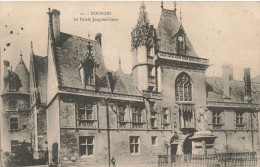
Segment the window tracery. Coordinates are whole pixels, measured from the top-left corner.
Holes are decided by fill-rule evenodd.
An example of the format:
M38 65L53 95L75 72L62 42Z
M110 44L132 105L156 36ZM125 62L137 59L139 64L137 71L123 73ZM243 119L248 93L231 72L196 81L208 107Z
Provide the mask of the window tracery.
M190 77L185 73L182 73L177 77L175 87L176 97L176 101L192 101L192 82Z

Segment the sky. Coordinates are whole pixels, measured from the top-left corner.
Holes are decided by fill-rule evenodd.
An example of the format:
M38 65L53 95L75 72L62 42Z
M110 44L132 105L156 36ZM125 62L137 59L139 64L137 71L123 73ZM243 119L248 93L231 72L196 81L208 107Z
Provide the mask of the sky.
M120 55L122 63L122 68L125 73L131 73L132 66L131 39L130 33L137 23L138 15L141 2L0 2L0 43L2 60L9 60L14 69L20 58L20 51L22 51L24 60L29 70L30 46L30 42L33 41L34 54L42 56L47 56L48 22L48 8L57 9L61 12L60 18L61 32L72 34L85 38L89 37L94 39L96 33L102 33L102 50L105 62L107 68L114 71L118 69L118 60ZM254 77L260 73L260 2L177 2L177 16L182 10L182 22L185 30L193 46L199 57L209 59L211 65L206 72L206 76L222 76L221 65L232 64L234 71L234 79L239 80L243 80L243 69L247 67L251 67L251 77ZM150 22L157 28L161 13L161 1L154 2L145 2L146 8ZM96 11L111 12L109 17L117 19L119 21L104 22L74 21L74 18L85 17L93 17L89 14ZM174 7L173 2L164 2L164 8L172 10ZM102 18L108 16L97 16L95 17ZM5 45L10 42L9 48ZM80 15L84 12L84 16ZM13 30L13 34L9 33Z

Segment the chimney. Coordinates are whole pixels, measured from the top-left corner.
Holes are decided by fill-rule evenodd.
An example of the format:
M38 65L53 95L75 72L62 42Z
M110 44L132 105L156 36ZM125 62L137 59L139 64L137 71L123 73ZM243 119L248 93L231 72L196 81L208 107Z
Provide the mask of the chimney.
M251 95L251 83L250 70L252 69L248 68L244 68L244 74L245 90L245 94L244 101L248 102L246 103L251 103L252 100Z
M10 65L9 61L4 60L4 78L7 78L8 74L9 67Z
M99 42L100 46L102 46L101 37L102 39L102 34L101 33L97 33L95 37L95 40Z
M51 11L52 16L51 19L52 17L52 22L53 32L55 43L59 42L60 38L60 11L56 10L57 9L52 9L52 13Z
M222 66L223 78L223 98L227 100L230 100L231 99L230 95L231 97L231 93L232 91L230 85L230 81L233 80L233 69L232 65L228 64L230 65L224 65Z

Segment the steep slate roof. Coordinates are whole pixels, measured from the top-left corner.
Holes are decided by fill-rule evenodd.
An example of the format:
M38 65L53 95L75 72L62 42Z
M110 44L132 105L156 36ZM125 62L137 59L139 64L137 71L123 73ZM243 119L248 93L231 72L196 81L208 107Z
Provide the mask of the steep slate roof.
M252 78L252 82L255 82L260 83L260 74L256 76L257 77Z
M208 96L207 100L209 101L222 102L225 100L222 98L223 94L223 79L221 78L206 77L206 85L207 87L211 87L211 89L212 90L208 91ZM230 85L232 89L231 102L238 103L244 103L245 89L244 87L245 85L243 81L231 80L230 83ZM260 97L260 84L258 83L251 83L251 87L252 91L251 92L253 101L251 102L254 103L259 103Z
M159 51L177 54L176 48L177 42L177 35L181 29L182 30L183 30L185 35L185 39L187 50L187 55L189 56L198 57L192 45L187 36L183 27L181 23L177 17L175 12L171 10L166 9L162 9L162 11L160 19L157 30L157 33L159 41Z
M29 93L30 76L28 71L21 56L20 60L14 72L15 73L18 75L20 80L21 80L22 86L21 88L20 86L19 92L24 93Z
M134 87L133 80L133 76L130 74L125 74L120 70L118 70L118 71L114 73L117 77L117 80L115 86L114 93L126 94L131 95L142 96L142 94L138 89L135 85Z
M93 46L92 51L94 60L98 66L96 73L96 86L98 91L111 92L110 85L107 74L108 70L106 69L102 54L102 49L98 41L87 39L72 35L60 32L60 43L56 46L57 54L53 56L55 56L56 62L56 68L58 68L58 78L60 86L73 88L82 89L82 82L78 68L79 68L81 60L85 59L88 52L87 46L89 45ZM118 75L117 78L118 78L115 85L114 93L132 95L136 95L141 96L140 92L137 89L133 84L131 75L123 74L122 72L118 73L119 72L113 72L113 75Z
M43 57L41 56L33 55L34 57L34 68L35 72L36 86L38 88L39 92L40 102L46 104L47 102L47 79L48 61L47 56Z
M98 65L97 76L96 81L100 84L102 84L102 88L101 88L104 92L104 87L107 87L109 83L108 82L106 74L107 72L103 58L100 44L96 41L87 39L72 35L60 32L60 41L56 48L57 52L56 59L57 63L56 64L56 68L59 68L58 73L58 77L60 85L61 86L76 88L82 89L82 82L80 76L79 70L78 69L80 65L81 60L82 60L87 57L88 50L87 46L90 41L90 45L93 46L93 51L92 49L93 56L95 60L94 60Z

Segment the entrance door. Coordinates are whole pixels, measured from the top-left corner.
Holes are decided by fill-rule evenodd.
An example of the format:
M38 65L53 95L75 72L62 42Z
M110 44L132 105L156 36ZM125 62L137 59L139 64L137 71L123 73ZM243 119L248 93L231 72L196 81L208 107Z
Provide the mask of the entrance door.
M192 154L192 142L189 138L188 136L184 141L183 146L183 150L184 154Z
M176 155L177 151L178 144L171 144L171 155Z

